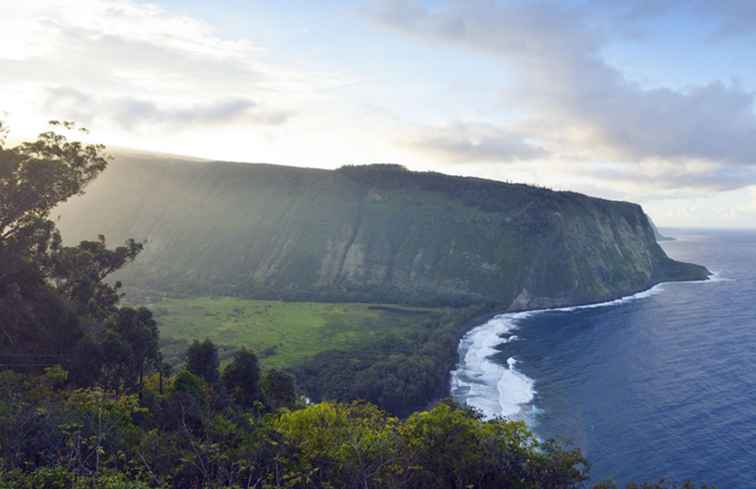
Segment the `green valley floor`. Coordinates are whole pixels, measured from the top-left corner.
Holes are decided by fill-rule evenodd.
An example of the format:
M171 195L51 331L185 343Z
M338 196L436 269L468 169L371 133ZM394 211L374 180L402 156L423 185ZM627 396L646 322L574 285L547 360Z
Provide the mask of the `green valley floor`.
M221 348L221 357L226 360L235 349L246 347L255 350L264 365L272 367L292 367L313 356L328 350L351 350L369 348L376 343L411 336L428 320L437 319L445 313L444 308L417 308L389 305L341 303L290 302L244 299L225 297L202 297L179 299L164 299L151 306L159 325L163 342L162 350L170 364L181 364L181 356L191 341L208 338Z

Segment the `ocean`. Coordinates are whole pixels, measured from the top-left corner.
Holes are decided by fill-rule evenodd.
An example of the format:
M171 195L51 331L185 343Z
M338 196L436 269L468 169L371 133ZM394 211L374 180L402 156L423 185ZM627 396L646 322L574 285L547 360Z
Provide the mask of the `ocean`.
M524 420L541 439L554 438L581 449L590 461L592 480L614 479L620 485L630 481L691 480L713 484L721 488L756 488L756 231L662 230L677 240L661 243L670 257L704 265L716 274L707 282L664 283L642 293L605 304L501 315L471 330L460 343L460 362L451 375L451 396L480 410L487 417L502 416Z

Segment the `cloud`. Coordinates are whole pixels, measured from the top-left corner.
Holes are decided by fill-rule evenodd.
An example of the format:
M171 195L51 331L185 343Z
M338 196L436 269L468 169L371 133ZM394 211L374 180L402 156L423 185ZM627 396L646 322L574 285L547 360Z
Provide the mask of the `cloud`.
M9 49L0 48L0 59L16 60L16 75L29 82L39 79L53 80L62 85L76 86L84 85L121 91L169 87L180 90L200 86L214 88L226 80L226 89L237 89L242 85L258 87L277 75L261 61L261 50L247 40L234 41L220 38L209 25L195 19L168 14L157 7L125 1L101 0L80 0L75 3L35 0L20 4L0 6L0 41L6 41L4 32L9 28L14 40ZM13 30L14 25L23 26L23 30Z
M615 2L604 0L594 0L588 2L587 8L594 12L608 12L616 17L615 22L639 24L647 21L672 15L698 16L706 19L711 26L708 33L708 38L721 39L737 36L751 36L756 33L756 4L751 0L730 0L715 2L708 0L656 0L652 2L645 0L626 0L622 2ZM706 31L701 34L707 35Z
M245 38L230 38L204 21L178 15L153 5L127 0L84 0L63 3L52 0L31 0L18 4L0 4L0 62L3 66L3 75L0 79L0 106L17 125L24 125L28 133L51 118L65 118L79 121L117 144L155 145L175 137L173 144L181 138L173 130L177 128L201 131L214 127L227 129L232 122L240 132L251 126L268 128L259 137L273 138L274 131L302 113L312 93L345 82L336 72L316 73L300 68L296 70L275 62L260 46ZM147 134L140 129L159 129ZM173 133L160 132L161 127Z
M491 162L501 162L506 163L546 157L547 153L544 149L527 141L523 137L508 130L491 125L458 123L447 127L425 128L415 132L417 133L405 141L405 145L450 163Z
M647 162L640 164L624 163L600 165L595 165L587 171L583 169L583 176L603 181L607 185L634 187L637 193L645 193L644 198L649 198L654 192L683 195L689 197L702 190L716 192L734 190L751 184L747 182L756 182L756 167L743 165L727 165L698 161L677 162L661 161Z
M72 88L68 87L55 87L48 89L44 107L49 115L49 119L74 121L81 124L91 125L95 116L96 104L95 100L90 96Z
M182 107L163 107L148 99L129 97L98 98L84 93L70 87L54 87L47 90L47 98L44 106L47 112L53 118L74 120L91 125L95 119L107 119L127 129L153 125L166 125L174 127L180 127L242 123L258 125L279 125L285 123L293 114L283 111L265 110L252 100L241 98L230 98Z
M451 0L430 8L419 1L394 0L374 3L370 14L385 26L433 43L441 42L488 54L508 66L516 81L502 90L506 97L515 102L525 114L520 126L540 129L528 135L542 142L544 148L551 153L568 153L592 160L638 161L661 160L680 162L703 160L719 164L751 166L756 164L756 116L754 112L754 93L734 83L713 82L684 89L644 87L604 60L602 52L612 39L612 29L596 21L593 10L550 1L502 3L486 0ZM683 184L698 185L697 178L679 179ZM666 9L653 10L653 15L662 15Z
M706 14L720 18L720 24L717 34L721 36L750 35L756 34L756 4L751 0L733 0L718 2L713 2L698 0L698 7L703 10Z

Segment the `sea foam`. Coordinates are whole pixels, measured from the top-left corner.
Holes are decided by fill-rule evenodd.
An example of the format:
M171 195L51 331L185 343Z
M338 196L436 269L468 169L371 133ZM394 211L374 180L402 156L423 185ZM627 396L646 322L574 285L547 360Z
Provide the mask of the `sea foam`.
M460 362L457 368L451 374L451 390L453 397L477 409L488 419L501 416L514 418L519 416L522 406L532 402L535 392L532 380L516 370L516 358L508 358L506 366L493 361L491 357L498 352L495 347L501 344L518 340L517 336L508 334L517 328L517 320L531 313L515 313L498 315L467 333L462 339L459 346Z
M460 360L456 369L451 372L451 394L458 401L474 408L481 412L485 419L503 417L525 421L531 425L535 422L534 414L538 411L532 406L536 393L534 381L517 369L518 361L516 357L509 357L504 365L493 360L493 356L500 352L496 347L519 339L513 332L518 329L520 321L533 315L548 312L569 312L577 310L620 305L629 302L649 297L663 291L662 283L651 288L633 295L606 302L567 307L535 310L524 312L499 314L471 330L461 339L458 349Z
M735 279L724 277L722 277L718 271L712 271L712 272L707 281L710 282L714 283L719 282L731 282L735 281Z

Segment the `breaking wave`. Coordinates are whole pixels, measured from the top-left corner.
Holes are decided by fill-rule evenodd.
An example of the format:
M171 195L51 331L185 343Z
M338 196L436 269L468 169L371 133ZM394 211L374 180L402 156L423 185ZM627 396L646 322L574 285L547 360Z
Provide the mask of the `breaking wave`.
M517 369L518 361L515 355L503 362L494 357L502 352L496 348L503 344L513 342L519 339L514 333L519 327L522 320L537 314L548 312L570 312L575 310L614 306L649 297L663 291L662 283L649 289L629 296L606 302L567 307L499 314L471 330L461 339L458 349L460 359L456 369L451 371L451 395L457 401L477 409L487 419L502 417L524 421L531 425L535 423L535 417L538 411L533 403L536 393L534 380L525 375Z

